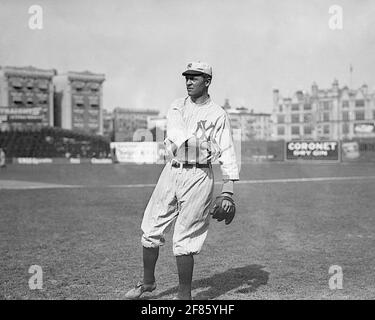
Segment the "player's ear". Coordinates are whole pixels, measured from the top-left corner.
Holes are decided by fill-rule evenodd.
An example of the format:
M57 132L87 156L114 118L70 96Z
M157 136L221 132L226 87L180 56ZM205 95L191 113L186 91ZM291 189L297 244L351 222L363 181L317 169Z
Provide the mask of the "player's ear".
M211 83L211 77L206 77L205 79L205 83L206 87L209 87Z

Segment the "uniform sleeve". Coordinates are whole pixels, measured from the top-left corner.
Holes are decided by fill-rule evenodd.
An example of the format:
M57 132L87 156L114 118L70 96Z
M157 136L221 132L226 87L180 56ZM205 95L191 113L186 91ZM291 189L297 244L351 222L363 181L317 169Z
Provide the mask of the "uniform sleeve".
M186 126L184 122L180 111L176 108L175 107L175 102L170 108L167 113L167 135L166 140L169 140L174 143L177 147L178 148L186 141L187 137Z
M215 135L215 139L219 146L221 150L221 155L218 160L221 167L222 174L223 180L239 180L239 172L234 145L229 118L226 113L220 117L217 122L217 130Z

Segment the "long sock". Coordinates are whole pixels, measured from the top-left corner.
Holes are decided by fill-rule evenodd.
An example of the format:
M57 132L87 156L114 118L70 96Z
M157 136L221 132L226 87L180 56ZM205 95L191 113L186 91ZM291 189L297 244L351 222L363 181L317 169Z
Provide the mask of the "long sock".
M192 280L194 264L194 260L193 255L183 255L181 256L177 256L176 259L179 279L179 283L178 296L181 299L191 299L191 292Z
M151 284L156 281L155 280L155 274L154 276L155 271L155 267L159 254L159 248L149 248L143 247L143 256L144 276L144 283L147 284Z

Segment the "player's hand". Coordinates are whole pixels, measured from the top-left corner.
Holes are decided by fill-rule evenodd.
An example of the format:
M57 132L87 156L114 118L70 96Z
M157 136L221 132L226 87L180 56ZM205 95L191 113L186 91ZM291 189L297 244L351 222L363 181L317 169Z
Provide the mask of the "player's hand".
M213 219L215 219L220 222L221 221L225 220L225 224L227 225L231 223L235 215L236 211L236 207L234 202L231 196L232 194L228 194L227 192L223 192L220 196L216 197L210 210L210 214L211 214ZM230 201L230 204L226 203Z
M233 203L227 200L223 200L222 203L222 207L228 214L232 209L233 211L233 207L234 207ZM232 195L229 193L222 193L222 195L228 196L232 198Z
M166 151L166 154L167 160L171 159L176 155L177 147L175 143L168 139L167 138L164 142Z

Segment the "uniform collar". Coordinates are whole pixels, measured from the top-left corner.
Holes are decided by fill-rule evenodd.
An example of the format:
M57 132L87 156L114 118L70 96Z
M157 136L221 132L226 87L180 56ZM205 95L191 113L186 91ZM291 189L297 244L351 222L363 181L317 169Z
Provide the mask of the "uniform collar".
M207 99L208 100L206 100L202 103L194 103L189 96L188 98L190 102L191 103L198 106L203 106L207 105L211 102L211 98L209 94Z
M173 109L181 110L180 111L184 109L185 105L189 102L194 105L199 106L204 106L208 105L211 101L211 97L209 95L208 98L205 102L199 104L195 103L191 100L190 96L186 96L188 97L185 97L183 103L175 106L174 105Z

